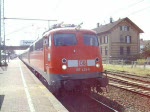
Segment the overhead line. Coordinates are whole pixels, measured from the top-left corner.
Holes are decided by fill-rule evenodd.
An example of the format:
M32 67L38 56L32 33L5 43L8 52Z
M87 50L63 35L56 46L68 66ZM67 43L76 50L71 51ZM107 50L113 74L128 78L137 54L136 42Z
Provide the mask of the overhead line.
M144 1L145 0L141 0L137 2L136 2L125 7L117 10L116 11L115 10L113 14L115 15L116 14L123 11L123 10L127 10L126 9L134 6ZM112 16L113 16L113 15L112 14Z
M20 31L21 30L28 28L34 25L32 24L33 25L25 26L12 32L5 35L7 36Z
M144 1L145 0L142 0L138 1L127 6L123 8L117 9L116 11L112 12L112 15L111 16L115 15L120 12L121 12L126 9L136 5L139 4L139 3ZM106 16L106 18L107 18L107 17ZM104 20L105 20L105 19L104 18Z
M5 18L4 16L4 19L8 19L17 20L30 20L43 21L58 21L56 20L43 19L36 19L24 18Z
M142 9L141 9L137 11L133 12L127 16L130 16L142 11L147 9L150 8L150 6L147 7Z
M135 3L131 4L128 6L127 5L128 8L138 4L139 3L144 1L145 0L140 0L142 1L139 1Z

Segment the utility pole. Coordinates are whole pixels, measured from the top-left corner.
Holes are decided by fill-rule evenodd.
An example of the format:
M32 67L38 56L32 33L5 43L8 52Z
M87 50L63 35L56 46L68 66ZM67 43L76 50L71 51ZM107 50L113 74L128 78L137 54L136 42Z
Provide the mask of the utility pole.
M2 65L1 60L2 56L1 58L1 47L2 49L1 44L1 0L0 1L0 67Z
M4 39L3 43L4 49L3 49L5 57L4 55L4 65L6 66L7 65L6 58L6 51L5 38L5 28L4 15L4 0L2 0L2 6L3 4L2 10L2 14L3 22L2 20L3 28L3 39Z
M0 67L3 66L8 66L8 64L6 62L6 57L5 44L5 30L4 26L5 28L4 23L4 0L0 0ZM5 60L3 64L2 62L2 57L3 59L2 52L1 51L3 50L5 55L4 56L4 60ZM2 36L3 38L3 46L2 43ZM5 47L4 48L4 49L1 48Z
M5 41L6 43L5 38L5 26L4 21L5 19L20 20L24 20L39 21L47 21L48 23L48 30L50 27L49 23L50 25L50 21L58 21L56 20L42 19L35 19L21 18L5 18L4 15L4 0L0 0L0 67L3 66L7 66L6 59L6 48ZM2 63L3 56L1 51L4 51L5 56L4 57L4 63ZM2 43L3 41L3 45ZM3 48L5 49L2 49Z

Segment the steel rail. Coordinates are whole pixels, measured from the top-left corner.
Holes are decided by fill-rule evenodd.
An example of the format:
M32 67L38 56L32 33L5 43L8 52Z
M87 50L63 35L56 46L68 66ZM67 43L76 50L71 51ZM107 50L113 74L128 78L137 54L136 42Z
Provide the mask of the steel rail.
M136 81L132 82L131 80L123 79L116 78L114 77L110 77L108 76L110 80L116 81L122 83L124 83L128 85L129 84L132 86L134 86L142 88L148 90L150 90L150 88L149 84L145 83L143 83Z
M105 104L102 102L101 102L98 100L90 96L87 97L89 97L95 101L108 108L114 112L119 112L119 111L114 109L106 104Z
M142 79L143 77L137 76L136 78L135 74L133 77L131 74L131 77L128 73L128 77L127 75L126 77L124 73L114 72L110 72L109 70L109 74L106 75L108 76L110 80L109 85L122 89L138 94L148 97L150 97L150 93L149 89L150 91L150 87L149 85L150 81L148 79L146 80ZM141 78L140 80L139 77ZM114 75L116 76L113 76Z
M131 92L138 94L143 96L150 97L150 94L146 94L147 90L145 93L140 92L143 90L138 91L140 90L137 90L136 92L136 90L128 86L122 85L120 85L120 86L113 83L108 84L115 87L116 87L120 89L121 89Z
M122 75L122 77L131 77L129 78L133 77L136 78L134 77L139 78L144 78L142 79L146 78L145 79L149 78L150 80L150 77L148 76L140 76L126 72L116 71L110 71L108 70L107 72L108 74L119 75L119 76ZM149 82L150 84L150 81L148 81Z

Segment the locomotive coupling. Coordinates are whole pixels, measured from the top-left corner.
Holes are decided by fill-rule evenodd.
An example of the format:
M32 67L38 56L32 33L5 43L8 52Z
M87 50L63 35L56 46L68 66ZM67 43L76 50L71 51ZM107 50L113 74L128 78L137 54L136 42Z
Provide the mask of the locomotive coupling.
M96 79L99 81L101 87L106 87L108 85L109 81L107 77L102 77L104 78L100 78Z

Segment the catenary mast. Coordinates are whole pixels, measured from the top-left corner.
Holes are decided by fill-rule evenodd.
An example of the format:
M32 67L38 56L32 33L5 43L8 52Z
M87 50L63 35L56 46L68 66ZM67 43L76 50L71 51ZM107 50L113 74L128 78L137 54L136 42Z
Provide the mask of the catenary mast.
M4 0L0 0L0 67L2 65L1 60L2 62L2 49L3 51L2 47L3 48L2 46L4 46L5 42L4 27Z

